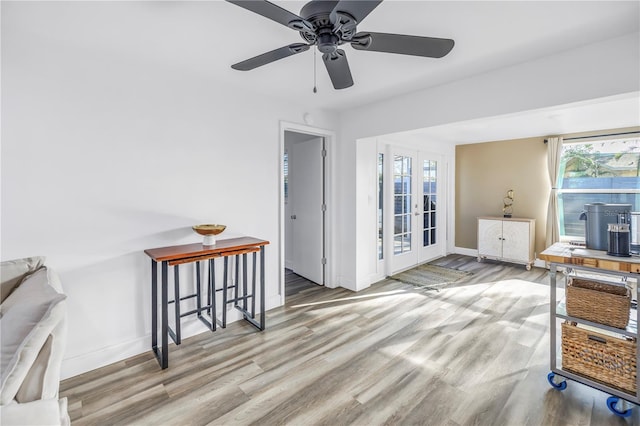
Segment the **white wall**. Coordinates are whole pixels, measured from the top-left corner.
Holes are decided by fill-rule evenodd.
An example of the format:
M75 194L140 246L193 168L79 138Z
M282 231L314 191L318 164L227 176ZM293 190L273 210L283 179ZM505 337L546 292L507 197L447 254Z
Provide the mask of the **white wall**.
M376 180L370 176L372 169L368 164L376 159L370 155L372 151L358 144L357 140L378 136L455 122L561 105L638 91L640 87L640 34L636 33L550 56L483 74L466 79L390 99L386 101L346 111L340 115L341 123L338 148L339 170L338 179L345 184L338 187L342 208L339 218L339 234L344 235L339 275L344 286L357 291L370 285L370 277L375 276L374 262L364 254L373 252L366 236L372 228L373 215L363 216L362 212L369 211L367 194L372 190L362 186L364 181L369 185Z
M69 304L69 338L62 374L68 377L150 349L150 260L143 254L143 249L201 241L189 227L198 223L222 223L228 226L222 237L249 235L272 241L266 250L267 308L280 304L279 262L279 121L302 122L303 107L256 96L172 64L162 64L102 47L99 43L92 45L93 29L86 27L75 36L67 27L64 37L54 31L42 37L34 28L56 20L55 8L32 16L39 9L32 3L2 4L2 233L1 238L2 260L35 255L47 255L47 263L60 273ZM335 116L323 111L309 110L320 128L335 129ZM187 335L206 330L199 323L187 321ZM79 11L92 14L91 4L80 2ZM76 38L82 42L70 44L66 40Z

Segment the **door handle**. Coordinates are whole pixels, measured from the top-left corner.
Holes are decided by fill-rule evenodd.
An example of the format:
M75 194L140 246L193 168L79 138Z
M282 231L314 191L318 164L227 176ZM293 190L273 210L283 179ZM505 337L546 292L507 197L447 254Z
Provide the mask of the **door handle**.
M296 219L297 218L296 215L291 215L291 219Z

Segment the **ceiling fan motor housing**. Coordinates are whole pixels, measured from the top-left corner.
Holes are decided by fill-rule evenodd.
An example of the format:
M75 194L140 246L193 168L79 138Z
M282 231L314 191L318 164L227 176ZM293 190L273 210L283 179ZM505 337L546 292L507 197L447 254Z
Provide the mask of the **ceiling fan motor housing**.
M321 25L330 25L330 14L333 9L337 5L338 1L316 0L312 0L303 6L300 12L300 16L306 20L315 24L317 22Z
M338 44L340 40L337 36L328 30L323 32L322 29L318 36L317 41L318 50L323 53L327 53L332 54L337 50Z
M299 31L302 38L310 44L316 44L320 52L332 54L336 52L337 46L351 39L355 31L355 27L356 23L355 19L348 14L343 12L334 12L334 8L338 3L338 1L319 0L313 0L304 5L301 10L300 15L305 21L313 25L313 31L305 30Z

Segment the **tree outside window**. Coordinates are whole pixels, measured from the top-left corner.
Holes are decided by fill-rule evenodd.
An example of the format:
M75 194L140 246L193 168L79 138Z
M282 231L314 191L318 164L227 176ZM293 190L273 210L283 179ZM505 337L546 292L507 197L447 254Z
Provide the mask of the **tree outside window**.
M567 238L585 238L585 226L584 221L579 220L580 213L584 210L584 205L589 203L632 204L632 211L640 211L640 138L629 138L623 139L583 143L564 144L558 182L559 193L558 202L560 221L560 235Z

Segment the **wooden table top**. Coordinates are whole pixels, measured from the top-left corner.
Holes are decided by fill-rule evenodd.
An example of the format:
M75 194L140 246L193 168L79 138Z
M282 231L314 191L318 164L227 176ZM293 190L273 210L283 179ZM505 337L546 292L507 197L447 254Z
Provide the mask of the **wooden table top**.
M206 246L201 243L197 243L156 248L143 250L147 255L156 261L160 262L162 261L181 260L206 256L224 255L224 253L264 246L270 242L252 237L240 237L234 238L217 240L215 245L211 246Z
M540 259L551 262L562 264L569 264L622 272L628 272L640 274L640 257L619 257L607 255L605 251L587 249L583 247L575 246L564 243L556 243L544 250L539 256Z

